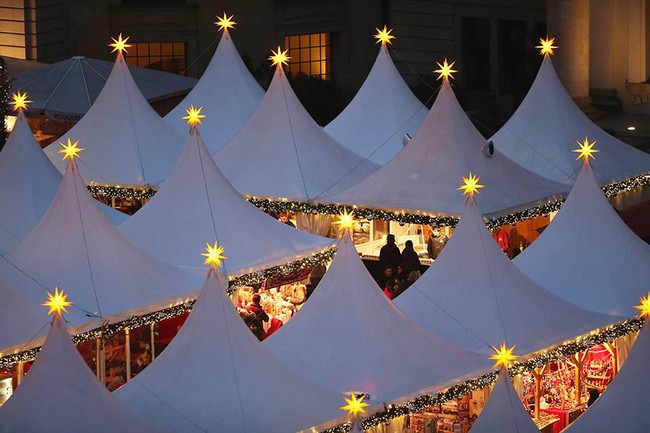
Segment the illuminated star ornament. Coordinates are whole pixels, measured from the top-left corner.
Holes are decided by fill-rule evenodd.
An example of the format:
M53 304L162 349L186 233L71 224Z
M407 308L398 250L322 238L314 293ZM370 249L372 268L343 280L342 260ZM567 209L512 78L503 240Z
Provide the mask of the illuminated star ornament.
M495 367L505 367L506 369L515 361L520 357L516 355L515 356L513 352L516 346L517 345L507 348L505 341L499 348L493 347L492 348L495 352L495 354L491 355L490 359L495 361Z
M20 91L18 91L14 93L13 92L12 97L13 101L9 103L13 105L13 111L17 111L20 109L27 109L27 104L33 101L27 100L27 94L25 93L20 94Z
M558 48L557 46L553 45L555 41L555 38L549 38L548 35L546 39L540 38L539 42L540 44L541 45L536 46L540 51L540 55L554 55L554 51L553 50Z
M437 79L443 78L447 81L449 78L454 79L452 74L459 71L452 69L455 63L453 61L450 65L445 57L443 64L436 62L439 68L439 69L433 71L434 73L438 73L439 75Z
M192 103L189 108L185 109L187 115L181 118L187 121L187 124L193 127L199 124L202 124L202 119L207 116L201 114L203 107L195 108Z
M231 15L229 18L224 11L223 16L223 17L221 17L217 16L217 21L213 23L218 26L220 31L222 31L234 28L237 23L232 20L234 16L235 15Z
M78 140L73 143L69 137L67 140L67 144L60 142L59 143L63 148L58 151L59 154L63 154L62 161L65 161L66 159L70 159L70 161L74 161L74 158L80 158L79 153L86 149L78 147Z
M59 291L58 288L55 288L55 293L47 292L48 300L41 305L49 308L48 315L55 313L59 314L62 312L68 313L67 307L71 306L73 303L67 300L67 294L64 293L63 290Z
M382 45L383 45L387 44L392 45L392 43L391 39L395 39L395 36L391 35L391 33L393 29L387 29L387 26L384 26L381 30L377 28L376 29L377 33L374 36L375 39L377 39L376 43L380 43L381 41Z
M480 178L470 172L468 177L463 177L463 184L457 189L463 191L463 195L468 195L473 198L475 193L480 193L479 189L484 187L484 185L478 183L480 180Z
M594 145L596 144L596 140L590 143L586 136L582 144L580 141L576 141L579 147L578 149L574 149L572 152L579 154L576 159L577 160L583 159L583 162L586 163L589 161L589 157L595 160L594 153L598 153L599 151L598 149L594 149Z
M343 212L339 213L338 220L334 224L338 225L340 229L352 231L356 222L357 222L354 217L354 212L352 211L348 212L345 208Z
M271 60L273 65L275 66L284 65L288 65L288 61L292 58L287 55L288 51L289 50L282 51L280 46L278 46L277 51L272 51L272 55L267 60Z
M639 316L644 317L650 317L650 293L646 296L642 296L640 299L640 305L633 307L636 309L640 311Z
M113 52L118 51L119 54L126 53L128 53L127 48L129 48L133 45L127 44L129 37L128 37L124 39L122 38L122 34L120 33L117 40L114 38L110 38L113 40L113 44L109 44L109 47L113 47L112 53Z
M370 404L363 401L365 399L365 395L362 395L359 399L355 393L350 393L350 398L344 397L346 404L338 409L343 411L347 411L347 415L352 415L356 417L360 414L366 414L367 412L364 408L370 406Z
M204 265L208 265L212 267L221 267L223 263L223 260L227 259L227 257L223 255L224 251L224 246L218 246L217 242L215 241L214 245L206 244L206 253L201 253L202 256L206 257L204 261Z

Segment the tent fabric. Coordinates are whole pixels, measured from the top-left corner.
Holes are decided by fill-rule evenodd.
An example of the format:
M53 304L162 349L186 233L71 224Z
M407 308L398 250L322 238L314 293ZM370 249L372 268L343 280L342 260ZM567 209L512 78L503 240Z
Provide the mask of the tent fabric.
M192 128L179 160L171 175L152 200L120 226L121 232L133 243L159 259L175 265L195 269L202 265L199 253L204 249L206 242L212 243L216 240L226 248L226 254L229 258L225 264L229 274L246 273L285 263L316 252L331 244L332 240L294 229L265 214L244 199L227 181L212 159L198 130ZM166 236L159 235L164 231Z
M583 141L586 135L590 141L598 141L596 146L600 151L599 157L593 164L597 180L602 184L635 176L650 171L650 155L634 148L609 135L592 122L575 104L564 88L552 64L551 59L547 56L542 63L534 83L520 106L508 121L491 139L497 149L517 163L540 175L558 182L572 182L577 178L578 168L573 151L577 146L576 140Z
M525 409L510 380L507 370L502 368L499 373L497 381L480 415L470 430L473 433L539 433L539 430Z
M58 120L76 120L88 111L95 101L102 90L113 67L113 62L77 56L67 59L35 69L13 75L12 87L28 93L31 101L30 111L44 111L47 117L51 117ZM151 69L131 66L129 70L139 90L147 100L157 99L191 89L197 81L196 79Z
M162 433L169 430L157 427L118 401L95 377L71 341L62 317L57 313L54 319L43 348L23 381L12 396L0 409L0 433L80 432L111 433L117 431L125 433Z
M293 91L282 68L278 66L267 92L256 112L235 138L213 155L220 169L240 193L255 196L309 200L326 191L338 191L358 182L377 169L377 165L363 159L334 140L313 120L304 108Z
M568 187L545 179L519 166L504 156L497 148L490 158L481 151L488 143L476 129L462 109L456 98L449 82L445 80L431 109L421 127L406 147L388 163L364 180L342 192L323 195L322 200L336 203L394 210L421 211L457 215L463 212L463 202L458 198L457 189L462 177L471 172L481 177L481 183L491 186L481 193L483 210L488 214L504 213L545 203L547 198L567 191Z
M79 169L85 180L101 183L127 185L157 185L167 178L181 150L182 136L172 129L152 108L138 89L121 54L119 54L104 87L91 108L81 120L59 140L65 143L67 139L79 142L79 146L87 149L79 162ZM61 172L65 171L65 164L57 153L59 147L50 145L44 150L49 158Z
M498 246L487 229L474 199L467 200L465 211L453 234L440 255L424 275L396 299L396 305L404 314L429 331L462 347L481 353L493 353L491 347L497 347L505 341L510 346L516 344L518 355L529 354L555 345L622 319L586 310L565 301L536 284L514 265Z
M65 289L78 307L70 311L69 319L76 325L90 320L86 314L103 317L146 306L167 299L182 299L201 284L199 276L188 273L158 261L132 245L102 213L96 201L89 194L75 164L70 163L58 190L47 211L37 226L7 259L11 266L3 262L0 268L0 278L37 300L42 298L43 287Z
M648 392L647 367L650 360L650 337L649 322L647 319L625 362L616 377L589 409L563 431L570 433L645 432L650 431L650 419L646 411L650 404Z
M324 128L326 132L339 142L361 156L382 165L391 160L404 146L403 141L406 133L413 137L429 111L411 91L395 66L386 45L382 44L375 62L368 76L354 98L342 112Z
M227 287L223 276L210 271L192 312L179 332L162 354L140 374L116 392L117 398L156 423L179 433L206 432L252 433L257 432L279 433L292 432L313 426L341 416L339 409L342 400L339 395L313 384L284 365L257 340L236 312L226 292Z
M202 134L212 155L233 138L252 116L256 110L264 96L264 91L251 74L239 55L230 35L228 29L224 29L223 34L216 50L208 66L200 80L178 106L165 116L164 120L178 132L186 133L188 128L182 117L186 115L185 109L192 104L197 107L203 106L202 113L207 115L209 119L202 127Z
M7 284L0 282L0 320L0 329L3 330L0 334L0 353L7 354L13 352L7 352L3 350L4 348L44 335L47 330L45 326L47 322L43 317L43 310L39 303L36 302L20 290ZM45 291L42 291L41 297L45 296Z
M600 189L590 165L584 165L565 203L553 220L540 236L514 260L515 264L534 281L562 298L588 309L605 313L612 313L628 317L637 314L633 308L640 296L647 292L650 279L650 246L635 235L620 218Z
M315 291L297 315L264 342L283 362L318 383L340 392L357 392L369 394L371 401L385 401L415 395L425 389L442 389L466 379L480 375L479 371L489 367L489 358L463 350L430 334L403 315L383 293L367 270L358 255L350 238L346 235L340 243L334 260Z

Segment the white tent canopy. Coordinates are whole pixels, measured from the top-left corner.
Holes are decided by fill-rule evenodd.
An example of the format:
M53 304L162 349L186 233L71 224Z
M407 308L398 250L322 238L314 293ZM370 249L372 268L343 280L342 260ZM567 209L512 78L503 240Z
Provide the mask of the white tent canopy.
M2 282L0 282L0 320L0 349L0 353L7 354L2 349L9 347L21 342L43 335L46 330L45 325L47 321L43 318L41 304L36 302L31 297L27 296L19 290ZM41 297L45 296L45 289L41 293Z
M342 112L324 128L326 132L339 142L363 157L382 165L392 159L404 146L403 141L406 133L413 137L429 111L411 91L395 66L386 45L382 44L376 60L367 78L354 98Z
M313 384L284 365L257 340L238 315L227 295L225 279L211 270L192 312L175 338L153 364L116 392L116 396L129 406L158 424L179 433L207 432L252 433L258 432L279 433L293 432L340 417L338 409L342 400L338 395Z
M172 129L152 108L138 89L121 54L119 54L109 77L99 96L85 116L59 140L64 142L68 139L80 142L80 146L87 149L83 159L79 163L79 168L85 180L108 184L133 185L156 185L167 178L180 152L182 140L182 136ZM66 169L58 154L59 147L50 145L44 151L61 173Z
M157 427L118 401L92 373L71 341L62 318L57 312L46 341L31 369L12 397L0 409L0 432L5 433L80 432L109 433L117 432L126 433L161 433L169 430Z
M564 432L569 433L645 432L650 431L650 418L647 411L650 406L650 396L648 392L648 365L650 361L650 323L646 317L646 322L620 371L609 386L587 411L568 427Z
M635 311L632 307L640 296L647 292L650 279L650 246L636 236L620 218L600 189L590 165L584 165L568 198L554 219L539 237L515 259L514 263L532 279L550 291L567 300L590 310L627 316L635 315Z
M539 430L530 417L524 408L521 401L514 388L506 370L502 368L499 374L497 381L483 410L471 429L471 433L539 433Z
M252 116L264 96L264 91L251 74L239 55L230 35L228 29L224 29L220 42L208 66L200 80L193 89L176 108L163 118L175 129L179 132L187 132L187 127L182 118L185 114L185 108L192 104L197 107L203 106L203 113L209 116L209 120L202 129L202 133L206 140L210 153L213 154L234 137Z
M561 299L536 284L515 266L500 249L487 229L474 199L469 197L464 213L451 238L436 261L424 275L396 299L396 305L409 317L429 331L462 347L484 353L492 353L491 347L497 347L505 341L510 345L516 344L519 355L528 354L560 343L618 320L617 318L582 309Z
M550 58L546 56L531 88L518 109L508 121L491 139L497 149L519 164L540 175L559 182L573 181L577 174L575 154L570 151L576 148L576 140L582 141L586 135L590 141L596 140L601 153L599 158L594 162L594 170L598 181L602 184L650 172L650 155L636 149L611 136L590 121L568 95L555 71Z
M251 119L233 139L213 156L223 173L240 193L255 196L309 200L326 191L338 191L356 183L376 170L377 166L370 161L366 161L331 138L308 114L293 91L282 68L278 66L268 90L259 107Z
M488 358L463 350L428 333L403 315L381 291L359 257L350 238L346 235L340 243L337 253L329 269L308 301L295 317L264 342L286 364L317 382L339 392L357 392L368 393L372 401L384 401L417 394L426 389L443 389L466 378L479 376L478 372L489 364Z
M422 125L411 141L394 159L361 182L340 193L323 196L323 200L339 203L395 210L405 210L452 214L462 214L463 205L456 194L459 180L470 172L478 174L483 182L491 186L482 195L483 208L488 215L507 210L525 208L545 202L548 197L566 191L566 186L547 180L519 166L504 156L497 148L490 157L481 150L488 143L475 128L460 106L449 83L445 80L431 109Z
M226 264L230 275L234 273L245 273L292 261L320 250L331 244L331 240L294 229L270 217L246 201L227 181L212 159L197 129L192 128L180 158L170 177L157 193L155 197L119 228L123 234L135 244L159 259L183 267L196 268L200 263L197 258L207 242L211 243L217 240L219 244L227 246L227 255L229 259Z

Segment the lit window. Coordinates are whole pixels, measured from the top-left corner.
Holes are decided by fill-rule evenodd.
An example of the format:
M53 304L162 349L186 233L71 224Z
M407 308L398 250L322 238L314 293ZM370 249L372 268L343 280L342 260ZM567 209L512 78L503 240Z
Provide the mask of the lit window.
M314 34L309 34L285 36L285 48L289 50L289 55L291 58L289 65L289 70L293 75L304 74L310 76L319 77L325 80L331 79L331 37L330 33L316 33Z
M185 46L185 42L138 42L128 49L126 56L126 60L129 65L144 67L157 70L179 74L185 74L186 61Z

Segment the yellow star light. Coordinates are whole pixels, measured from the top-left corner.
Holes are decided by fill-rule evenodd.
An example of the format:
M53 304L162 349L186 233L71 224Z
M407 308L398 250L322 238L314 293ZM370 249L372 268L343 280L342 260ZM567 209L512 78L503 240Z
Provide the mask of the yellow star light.
M587 136L582 143L580 141L576 141L579 147L578 149L575 149L571 152L578 153L576 160L583 159L585 163L589 161L589 157L595 160L594 153L599 153L599 150L593 148L596 143L596 141L590 143Z
M343 411L347 411L347 415L352 415L356 417L360 414L366 414L367 412L364 408L370 406L370 404L363 401L366 396L364 395L357 399L357 395L353 393L350 393L350 398L344 397L344 399L347 404L339 408L339 409Z
M392 45L392 43L391 39L395 39L395 36L391 35L391 33L393 29L387 29L387 26L384 26L382 30L376 28L377 34L374 35L374 38L377 39L376 43L380 43L381 41L382 45L383 45L387 44Z
M495 361L495 367L499 367L502 366L506 368L519 358L519 356L513 354L516 345L511 347L512 348L507 348L505 341L499 348L493 346L492 348L495 352L495 354L491 355L490 359Z
M20 109L27 109L27 104L33 101L27 100L27 94L25 93L20 94L20 91L18 91L14 93L13 92L12 97L13 101L9 103L13 105L13 111L17 111Z
M277 51L272 51L272 55L268 57L268 60L271 60L273 65L275 66L280 65L288 65L288 61L292 58L288 56L287 57L288 50L282 51L280 46L278 46Z
M650 317L650 293L646 296L642 296L640 299L640 305L633 307L636 309L640 311L639 316L644 317Z
M185 109L187 115L181 118L187 121L187 124L194 127L195 126L202 123L202 119L207 116L201 114L202 108L204 107L195 108L192 103L189 108Z
M109 44L109 47L113 47L112 53L113 52L117 51L121 54L122 53L129 53L126 49L132 46L131 44L127 44L129 37L128 37L124 39L122 38L122 34L120 33L117 40L114 38L110 38L113 40L113 44Z
M208 243L206 245L206 253L201 253L202 256L206 257L204 261L204 265L208 265L212 267L221 267L224 259L227 259L227 257L223 255L224 250L224 246L218 246L216 240L213 246Z
M348 212L346 208L343 212L339 213L338 220L333 223L338 225L340 229L353 231L354 225L357 221L354 217L354 212L352 211Z
M540 49L540 55L554 55L554 49L558 48L559 47L553 45L555 41L555 38L549 38L548 35L546 39L540 38L539 43L541 44L535 47L536 48Z
M439 75L437 79L443 78L443 77L448 80L449 78L454 79L453 75L452 74L459 71L452 69L455 63L456 62L452 62L450 65L445 57L443 64L436 62L439 67L439 69L432 71L435 73L439 73Z
M470 172L468 177L463 177L463 184L457 189L463 191L463 195L468 195L473 198L475 193L480 193L479 189L484 187L484 185L478 183L481 179L479 177L474 175Z
M58 288L55 288L55 293L47 292L48 300L41 305L49 308L48 315L55 313L59 313L63 312L68 313L67 307L71 306L73 303L67 300L67 294L65 294L63 290L59 291Z
M221 17L217 16L217 21L213 23L218 26L220 31L221 31L234 28L237 23L232 20L234 16L235 15L231 15L229 18L224 11L223 16L223 17Z
M69 159L73 161L75 157L79 157L79 153L86 149L78 147L78 140L73 143L69 137L67 140L67 144L60 142L59 143L63 148L58 151L59 154L63 154L62 161Z

